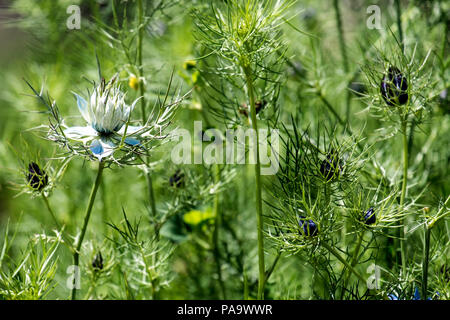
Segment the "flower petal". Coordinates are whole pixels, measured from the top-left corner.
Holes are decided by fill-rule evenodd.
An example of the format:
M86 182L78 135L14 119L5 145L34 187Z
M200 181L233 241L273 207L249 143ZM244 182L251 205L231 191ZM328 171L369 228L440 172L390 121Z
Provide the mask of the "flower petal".
M88 110L88 104L86 100L81 96L73 92L77 100L77 105L80 112L84 119L88 122L90 122L90 118Z
M73 127L70 127L65 130L64 131L64 135L65 133L66 137L74 140L85 141L91 140L93 137L97 136L97 132L90 126L81 127L77 126Z
M127 136L131 135L135 133L143 128L142 126L132 126L130 124L127 128L126 133ZM125 124L117 133L121 135L123 135L125 132Z
M134 138L128 137L129 138L125 138L124 142L129 145L131 146L135 146L140 144L140 141Z
M110 156L114 151L115 145L111 140L105 139L97 139L92 142L90 149L94 155L95 156L100 160L103 158Z

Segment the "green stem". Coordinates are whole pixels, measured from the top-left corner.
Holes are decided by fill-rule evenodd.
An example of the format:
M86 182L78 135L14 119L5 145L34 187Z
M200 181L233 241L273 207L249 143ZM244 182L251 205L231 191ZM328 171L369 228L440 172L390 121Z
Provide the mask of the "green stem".
M256 162L255 169L256 191L256 203L257 225L258 249L259 272L258 293L258 299L264 299L265 272L264 253L263 221L262 202L261 172L259 153L259 140L256 115L255 100L253 82L253 76L250 67L247 66L243 68L245 73L251 113L252 127L255 132L256 140Z
M271 266L268 270L266 274L265 280L265 284L267 283L270 277L275 269L275 268L281 257L283 251L279 250L276 257L275 258Z
M219 284L222 292L222 296L225 301L227 299L226 290L222 275L220 260L219 243L219 232L222 219L221 212L219 209L220 200L218 191L214 196L214 204L213 208L214 212L215 222L213 234L213 252L216 265L216 269L218 277ZM216 184L220 182L220 169L218 163L215 166L215 182Z
M144 125L147 121L146 109L146 102L144 94L145 92L145 88L143 80L144 76L143 67L143 58L142 54L143 40L143 14L144 16L143 7L143 0L138 0L138 26L137 49L138 68L139 78L139 87L141 99L140 101L141 107L142 121ZM148 158L148 154L147 152L146 164L148 171L146 174L146 177L149 195L149 199L153 217L156 217L156 207L155 196L154 192L153 183L150 171ZM156 236L159 237L159 235Z
M425 235L424 250L423 255L422 276L422 299L425 300L427 299L428 273L429 256L430 242L431 228L429 228L426 224L425 226Z
M366 279L354 269L354 267L349 264L338 252L327 243L325 242L321 242L322 246L325 248L341 262L346 267L356 276L364 283L366 283Z
M99 161L97 176L92 188L89 199L88 206L86 210L85 216L82 229L81 228L81 233L76 243L75 248L73 255L73 259L75 270L79 265L79 256L82 244L87 228L89 220L94 203L95 199L101 180L102 173L104 168L104 163L101 161ZM72 300L76 300L76 290L75 285L72 290Z
M347 56L344 38L344 34L342 22L341 15L339 7L339 0L334 0L334 7L336 18L340 47L342 57L344 66L344 71L347 73L349 69L348 59Z
M61 227L49 203L48 198L44 195L46 194L42 193L42 197L47 208L53 219L56 226L59 231L61 231Z
M142 28L143 18L143 5L142 0L138 0L138 35L137 42L138 40L137 46L138 64L139 80L139 84L141 99L141 107L142 117L145 124L146 118L145 106L144 91L144 84L142 80L143 78L142 52L143 27Z
M364 231L362 231L358 236L358 238L354 251L350 264L354 268L358 261L358 257L362 242L364 234ZM341 294L341 298L343 296L344 290L351 274L347 273L347 269L345 268L343 272L344 279L343 286Z
M408 148L407 125L407 119L402 119L402 127L403 149L403 178L401 194L400 203L400 208L403 212L404 207L404 203L406 195L407 189L408 160ZM405 234L405 228L404 224L405 222L403 217L400 222L400 241L401 257L403 274L406 275L406 257L405 238L404 240Z
M396 8L397 21L397 25L399 33L399 39L402 51L403 53L404 49L403 36L403 31L401 21L401 11L400 0L395 0Z

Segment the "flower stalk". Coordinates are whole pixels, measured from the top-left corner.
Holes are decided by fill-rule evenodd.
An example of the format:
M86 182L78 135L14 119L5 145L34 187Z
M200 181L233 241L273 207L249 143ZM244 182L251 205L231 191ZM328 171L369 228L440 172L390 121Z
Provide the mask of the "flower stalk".
M87 228L90 217L96 196L101 180L102 175L104 168L104 162L99 161L98 169L96 178L91 191L88 204L86 211L82 229L80 235L77 240L74 251L73 256L73 262L75 267L79 267L79 256L82 244ZM76 290L75 285L72 290L72 300L76 300Z
M252 127L256 134L256 158L255 171L256 193L256 204L257 226L258 248L259 281L258 282L258 299L264 299L265 272L264 253L263 219L262 206L261 171L259 153L259 142L257 122L256 113L254 92L253 81L253 77L251 69L248 65L243 67L245 76L247 89L249 98Z
M400 208L402 211L404 207L404 203L406 195L407 188L408 160L408 148L407 125L407 118L402 120L402 130L403 152L403 177L401 194L400 203ZM404 217L402 217L400 223L400 246L401 254L402 268L403 274L406 274L406 257L405 238L404 240L405 234Z
M423 256L422 269L422 299L426 300L427 297L428 277L429 253L430 245L431 228L426 224L425 223L424 230L425 237L424 246Z
M364 283L366 283L366 279L358 272L354 269L354 267L350 264L332 247L327 243L325 242L321 242L322 246L325 248L333 255L346 267L360 280Z

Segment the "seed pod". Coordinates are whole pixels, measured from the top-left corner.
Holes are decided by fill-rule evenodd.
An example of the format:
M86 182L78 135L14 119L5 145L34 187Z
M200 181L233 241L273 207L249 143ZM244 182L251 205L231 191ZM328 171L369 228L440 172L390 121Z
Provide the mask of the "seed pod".
M300 228L301 228L299 233L301 234L301 235L314 237L315 236L318 234L318 228L315 222L314 221L309 219L309 220L300 219L299 224ZM303 218L305 217L300 217Z
M341 168L340 162L337 153L333 150L327 155L327 159L323 160L320 167L320 171L323 177L328 181L332 180L333 178L337 178L339 175Z
M30 162L28 166L28 169L27 180L29 184L34 190L41 191L44 187L48 185L48 176L45 171L40 169L39 165L34 162Z
M92 263L92 268L93 266L94 270L102 270L103 268L103 259L101 253L102 252L98 252L95 256Z
M376 215L373 207L372 207L368 209L364 216L364 222L366 225L370 225L375 223L376 221Z
M266 106L267 102L266 100L257 100L255 103L255 108L256 114L257 114Z
M181 188L185 186L185 181L184 177L185 177L184 173L179 169L170 177L169 182L170 186L176 188Z
M402 74L398 68L393 66L389 68L387 76L386 74L381 81L380 87L380 91L383 98L389 106L400 105L405 104L408 100L408 95L407 91L408 87L408 83L406 77Z

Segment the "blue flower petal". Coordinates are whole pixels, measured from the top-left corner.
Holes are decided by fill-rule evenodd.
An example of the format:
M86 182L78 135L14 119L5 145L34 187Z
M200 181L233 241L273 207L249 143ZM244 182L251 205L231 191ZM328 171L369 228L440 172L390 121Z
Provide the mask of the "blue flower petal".
M398 300L398 297L396 295L392 294L388 294L388 298L391 300Z
M421 298L418 288L416 286L414 296L414 300L420 300Z
M90 147L90 149L93 153L93 154L97 156L97 155L101 155L104 151L103 147L99 140L94 140Z
M84 119L89 122L88 112L87 108L88 104L86 100L81 96L75 93L73 93L75 96L77 100L77 105L80 112Z
M93 154L100 160L103 158L110 156L114 151L115 145L111 140L105 139L95 139L90 146L90 149Z
M140 141L134 138L133 138L127 137L129 138L125 138L124 142L129 145L134 146L139 145L140 143Z

